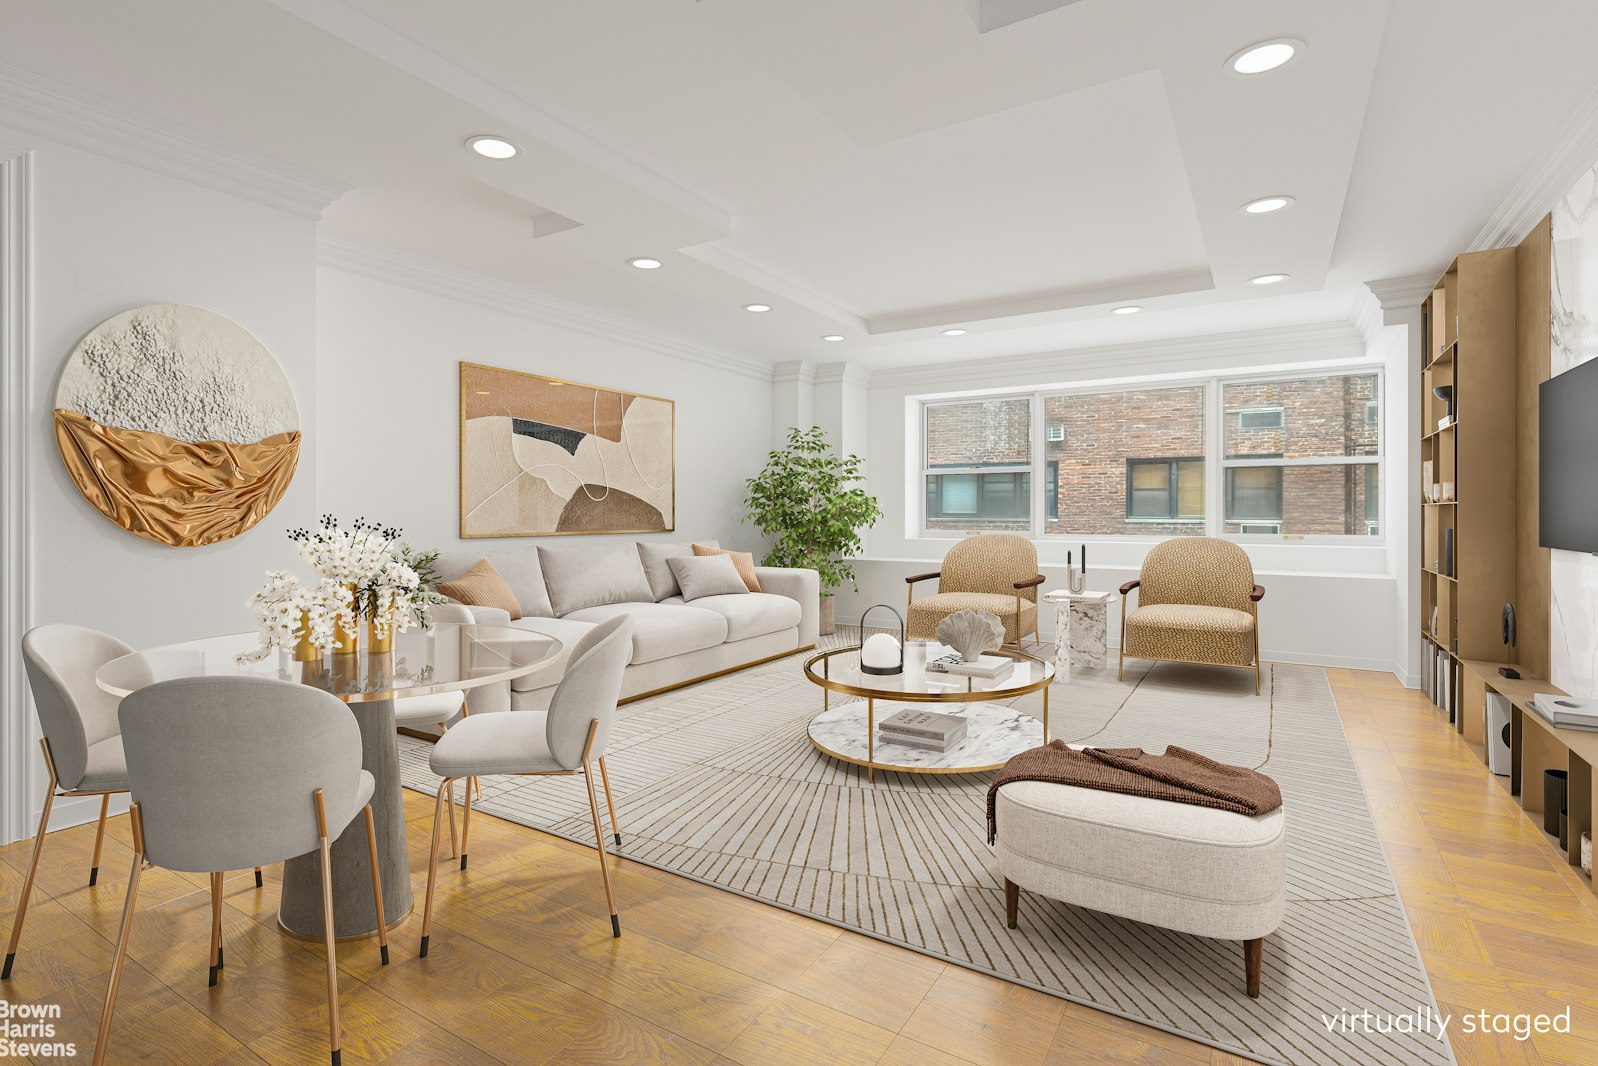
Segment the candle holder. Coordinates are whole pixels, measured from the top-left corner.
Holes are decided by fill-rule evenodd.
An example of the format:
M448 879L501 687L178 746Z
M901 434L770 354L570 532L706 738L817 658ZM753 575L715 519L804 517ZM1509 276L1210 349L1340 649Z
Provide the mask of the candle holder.
M867 609L861 616L860 670L864 673L878 675L895 675L903 672L904 662L905 623L902 616L891 606L879 603ZM889 610L899 623L899 637L896 641L889 633L878 633L866 638L866 617L879 608Z

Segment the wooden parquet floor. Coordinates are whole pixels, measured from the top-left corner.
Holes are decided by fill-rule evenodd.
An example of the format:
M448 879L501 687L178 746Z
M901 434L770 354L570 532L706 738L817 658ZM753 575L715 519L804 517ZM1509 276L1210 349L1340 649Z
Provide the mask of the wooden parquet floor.
M1217 1066L1243 1061L1206 1047L629 862L612 859L625 936L612 940L592 851L514 824L475 816L469 872L443 865L430 957L417 959L418 914L393 935L393 965L380 968L373 941L340 945L345 1063L672 1063L1003 1064L1150 1063ZM1598 1063L1598 900L1424 700L1382 673L1328 672L1430 977L1445 1011L1556 1011L1575 1003L1575 1034L1454 1042L1461 1063ZM113 1041L112 1061L183 1064L326 1062L324 984L320 948L284 937L275 928L275 870L260 891L246 872L227 879L224 920L227 965L217 989L206 987L209 901L204 877L152 871L145 875ZM76 1041L84 1058L92 1046L131 860L127 818L112 822L98 888L84 885L94 829L88 825L51 834L14 975L0 997L63 1005L60 1039ZM420 906L431 812L428 800L407 792L413 881ZM31 843L0 848L0 917L7 933Z

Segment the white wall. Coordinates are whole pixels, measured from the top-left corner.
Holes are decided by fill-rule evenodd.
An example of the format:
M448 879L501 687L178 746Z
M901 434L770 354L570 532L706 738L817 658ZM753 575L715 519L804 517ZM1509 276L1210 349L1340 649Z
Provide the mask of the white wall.
M1390 373L1402 373L1403 347L1372 354L1351 325L1337 324L988 361L978 365L932 366L872 375L868 401L868 486L883 507L884 516L867 537L860 592L839 592L838 619L851 622L873 603L885 602L902 611L905 602L904 575L936 568L954 538L921 537L917 508L906 488L915 482L913 434L906 431L922 397L975 390L1021 389L1136 377L1336 365L1369 358L1391 359ZM1410 497L1400 464L1390 464L1384 514L1390 516L1383 544L1373 545L1250 544L1246 546L1267 595L1261 610L1262 655L1269 660L1394 671L1403 679L1411 673L1406 642L1398 639L1397 550L1408 542L1408 509L1394 504ZM1089 546L1091 588L1110 591L1134 576L1153 540L1133 537L1072 538L1037 541L1046 589L1063 586L1065 556L1085 539ZM1389 408L1389 438L1409 432L1407 404ZM1119 616L1111 615L1111 644L1117 643ZM1053 627L1047 610L1042 625Z
M314 222L17 130L0 128L0 140L31 152L32 211L27 223L33 251L25 485L31 605L26 623L69 622L104 630L138 647L251 627L244 601L262 570L282 562L287 546L276 529L308 520L316 511L317 436L306 433L295 480L267 523L237 538L208 547L176 549L135 537L111 523L86 501L68 477L54 442L52 415L56 379L66 356L88 330L114 313L151 302L187 303L207 308L234 320L261 340L279 361L293 386L303 427L313 426L317 413L314 359ZM35 818L44 783L31 707L7 705L6 716L26 715L27 763L28 823ZM57 804L63 825L79 818L84 800ZM18 820L7 817L8 835L14 834Z
M405 539L420 547L491 549L540 543L536 538L459 539L458 535L459 433L458 363L463 360L664 397L676 401L676 533L629 539L682 540L715 538L728 545L754 545L759 532L740 524L745 479L760 470L771 440L771 379L671 357L634 345L324 265L317 270L317 383L325 404L319 422L318 498L321 509L350 518L360 516L405 528ZM560 544L596 539L583 536L557 538Z

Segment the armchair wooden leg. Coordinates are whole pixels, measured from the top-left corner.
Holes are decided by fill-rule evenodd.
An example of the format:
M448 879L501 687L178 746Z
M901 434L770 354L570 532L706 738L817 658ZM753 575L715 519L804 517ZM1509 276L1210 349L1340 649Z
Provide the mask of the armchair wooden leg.
M49 825L49 821L58 782L46 747L47 778L45 795L33 850L18 902L3 968L0 972L0 980L10 979L30 898Z
M1017 928L1019 896L1019 886L1006 878L1004 883L1005 891L1006 921L1007 928L1013 929Z
M100 1022L92 1061L95 1066L102 1066L107 1054L114 1010L130 937L144 861L142 850L142 830L140 826L137 803L133 808L135 846L128 888L105 1001Z
M90 872L88 884L91 888L96 885L101 856L109 803L110 793L102 795Z
M332 889L330 845L323 790L317 789L312 793L318 826L320 870L328 992L329 1040L332 1066L341 1066L341 1049L334 914Z
M1249 997L1258 999L1260 992L1263 946L1263 938L1256 938L1243 942L1246 976L1246 990Z
M441 824L443 819L446 796L452 793L453 779L445 779L441 784L437 794L434 823L429 852L429 867L427 885L424 902L424 914L419 953L419 957L425 958L428 954L431 916L437 873L438 859L441 841Z

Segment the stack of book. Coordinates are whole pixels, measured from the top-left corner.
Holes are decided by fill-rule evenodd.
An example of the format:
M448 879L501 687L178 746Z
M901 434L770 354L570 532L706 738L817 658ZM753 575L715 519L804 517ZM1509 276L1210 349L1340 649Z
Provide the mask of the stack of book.
M878 722L878 740L931 751L944 752L961 743L967 735L967 719L955 715L905 708Z
M927 671L968 676L988 680L1000 680L1008 676L1015 666L1015 660L1005 656L984 654L972 662L963 661L956 652L929 660L926 665Z
M1598 731L1598 701L1541 693L1537 693L1530 705L1533 711L1555 727L1591 731Z

